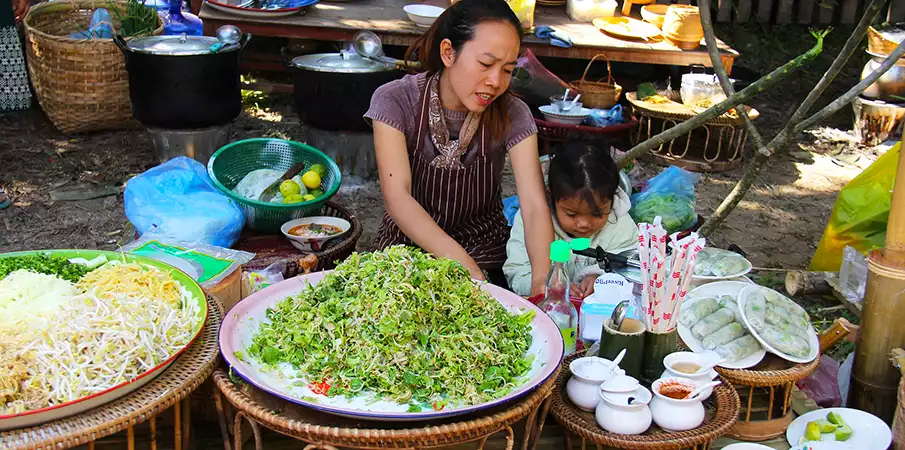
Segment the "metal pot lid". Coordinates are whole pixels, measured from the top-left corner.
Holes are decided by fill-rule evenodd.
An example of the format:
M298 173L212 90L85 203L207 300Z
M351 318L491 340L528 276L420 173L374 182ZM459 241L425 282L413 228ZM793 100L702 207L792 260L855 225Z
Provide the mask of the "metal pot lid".
M129 49L136 52L156 55L173 56L182 56L211 54L211 47L220 42L216 37L202 36L149 36L151 37L136 38L128 41L128 45ZM221 52L233 50L238 50L238 45L234 48L224 48Z
M395 65L369 59L361 56L353 52L339 52L341 53L312 54L299 56L292 59L291 64L297 68L321 72L340 73L374 73L395 70Z

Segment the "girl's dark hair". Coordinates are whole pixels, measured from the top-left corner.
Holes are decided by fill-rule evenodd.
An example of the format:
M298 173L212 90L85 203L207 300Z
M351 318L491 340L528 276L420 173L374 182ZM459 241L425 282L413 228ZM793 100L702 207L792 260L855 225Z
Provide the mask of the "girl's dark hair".
M597 199L612 201L615 197L619 184L619 170L615 162L608 152L586 142L572 142L567 144L554 154L548 170L548 185L553 202L566 198L571 198L579 195L593 207L599 209L603 206L597 204Z
M458 54L465 43L471 41L474 37L476 27L481 23L494 22L508 23L513 26L520 40L524 34L519 20L505 0L459 0L444 11L434 22L431 27L408 48L405 55L405 61L411 60L412 54L416 54L421 65L421 71L433 73L441 71L444 67L440 52L441 42L445 39L449 39L455 52ZM497 142L504 140L510 126L508 104L501 96L489 106L482 116L482 121L486 125L491 136Z

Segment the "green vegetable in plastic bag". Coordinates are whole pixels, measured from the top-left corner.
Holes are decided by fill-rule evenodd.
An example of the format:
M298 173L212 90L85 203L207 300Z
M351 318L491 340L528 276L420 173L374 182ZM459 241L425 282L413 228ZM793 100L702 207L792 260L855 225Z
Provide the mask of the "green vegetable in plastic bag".
M671 166L649 180L647 186L639 193L631 197L632 207L630 211L631 217L637 222L651 223L656 216L661 216L663 225L669 233L686 230L696 223L698 216L695 210L694 184L700 179L700 175L694 174L675 166Z

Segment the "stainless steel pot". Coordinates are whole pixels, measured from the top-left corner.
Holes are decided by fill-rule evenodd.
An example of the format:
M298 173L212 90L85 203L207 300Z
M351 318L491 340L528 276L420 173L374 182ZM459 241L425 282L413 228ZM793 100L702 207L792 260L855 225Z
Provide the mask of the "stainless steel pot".
M862 95L867 98L881 100L896 103L900 103L904 100L894 98L893 96L905 97L905 58L901 59L874 83L867 88ZM861 80L865 78L883 63L887 56L874 53L869 51L867 52L872 58L865 65L861 73Z

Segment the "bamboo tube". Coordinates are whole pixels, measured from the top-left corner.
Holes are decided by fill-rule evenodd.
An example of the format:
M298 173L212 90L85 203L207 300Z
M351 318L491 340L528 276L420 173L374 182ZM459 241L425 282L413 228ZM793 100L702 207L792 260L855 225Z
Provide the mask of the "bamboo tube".
M905 302L905 269L895 265L886 257L883 249L870 251L868 260L869 268L858 342L855 355L848 405L871 413L891 424L897 403L896 396L897 388L901 375L889 362L888 357L891 349L905 347L905 328L901 325L905 317L905 308L898 306Z
M905 267L905 176L897 176L895 182L891 200L890 212L887 226L886 249L886 256L894 266ZM902 149L900 146L900 154L897 169L897 175L901 174L905 174L905 158L901 158Z

